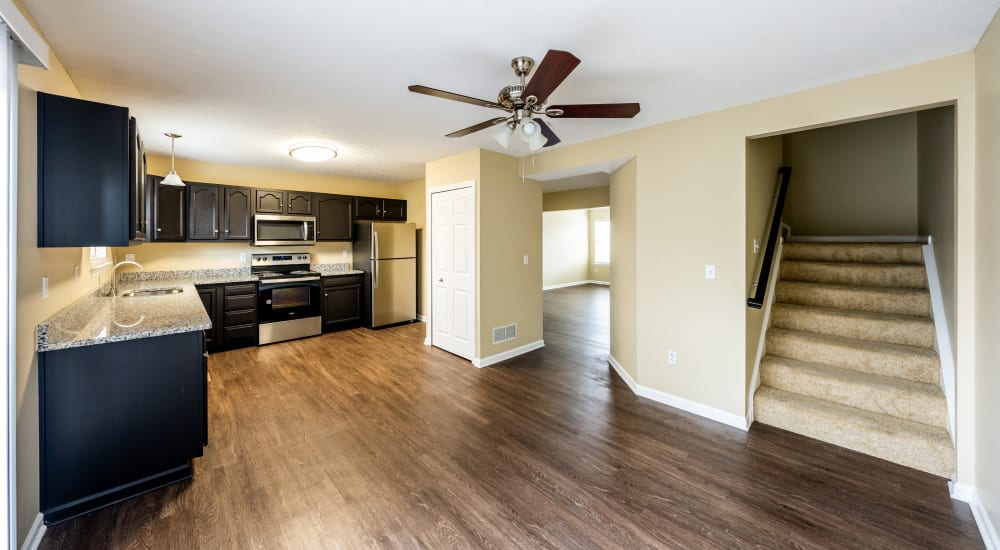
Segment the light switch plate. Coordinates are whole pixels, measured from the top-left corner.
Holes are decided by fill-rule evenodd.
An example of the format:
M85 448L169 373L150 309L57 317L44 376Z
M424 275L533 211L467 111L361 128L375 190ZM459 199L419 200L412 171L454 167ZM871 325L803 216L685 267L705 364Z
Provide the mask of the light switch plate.
M48 281L48 277L43 275L42 280L42 298L47 300L49 288Z
M711 280L716 279L716 272L714 264L706 264L705 269L705 278Z
M529 263L529 259L528 255L524 255L523 260L524 265L528 265Z
M668 364L672 365L676 365L678 360L677 353L676 351L670 350L667 355L667 360Z
M125 260L128 261L135 261L135 255L134 253L130 253L125 255Z

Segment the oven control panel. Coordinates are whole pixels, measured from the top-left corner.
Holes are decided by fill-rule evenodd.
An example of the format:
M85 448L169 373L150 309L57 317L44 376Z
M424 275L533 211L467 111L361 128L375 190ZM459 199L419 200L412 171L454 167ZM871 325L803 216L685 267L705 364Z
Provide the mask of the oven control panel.
M255 266L276 265L274 266L286 265L311 264L311 253L293 253L291 254L253 254L251 258L251 265Z

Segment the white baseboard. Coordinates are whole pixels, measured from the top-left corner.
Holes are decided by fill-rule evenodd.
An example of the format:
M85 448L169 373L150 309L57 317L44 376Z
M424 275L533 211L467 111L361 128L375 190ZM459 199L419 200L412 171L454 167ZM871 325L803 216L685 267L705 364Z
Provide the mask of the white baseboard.
M539 340L498 354L483 358L477 358L472 360L472 364L478 368L486 367L515 357L544 347L544 340Z
M1000 550L1000 538L998 538L997 530L979 497L976 488L968 485L953 482L949 482L949 487L952 498L969 504L982 537L987 550Z
M418 314L417 316L417 320L421 322L427 322L427 316Z
M46 525L44 523L42 514L38 513L21 547L21 550L37 550L47 529Z
M432 344L431 338L430 337L426 337L424 341L424 345L427 346L431 346Z
M927 243L927 237L918 235L882 235L880 236L797 236L788 238L786 242L815 242L819 243L830 242L880 243Z
M609 355L609 363L635 394L648 399L739 429L744 431L748 429L747 419L742 416L718 409L690 400L638 384L613 356Z
M610 282L606 281L590 280L582 280L573 282L550 285L543 286L542 290L544 291L575 286L590 284L596 284L601 285L610 286Z

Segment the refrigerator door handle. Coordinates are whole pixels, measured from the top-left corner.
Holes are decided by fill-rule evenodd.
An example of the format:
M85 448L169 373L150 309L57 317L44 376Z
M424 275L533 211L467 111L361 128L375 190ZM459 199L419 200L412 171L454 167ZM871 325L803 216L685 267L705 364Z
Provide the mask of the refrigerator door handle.
M379 262L374 260L372 261L373 273L373 284L374 288L378 288L378 266Z
M378 239L378 232L373 230L372 249L372 260L379 260Z

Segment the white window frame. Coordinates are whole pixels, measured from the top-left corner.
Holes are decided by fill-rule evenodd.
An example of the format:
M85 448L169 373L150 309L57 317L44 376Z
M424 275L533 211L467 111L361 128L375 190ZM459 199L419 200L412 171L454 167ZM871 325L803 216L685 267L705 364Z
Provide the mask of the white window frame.
M113 261L111 255L110 247L93 247L93 246L89 248L89 256L91 272L99 271L111 266Z
M609 219L599 219L594 221L594 233L593 237L594 255L594 266L606 266L611 264L611 225ZM598 261L598 233L599 235L598 226L599 224L607 224L607 231L608 235L607 240L607 247L608 257L607 261Z

